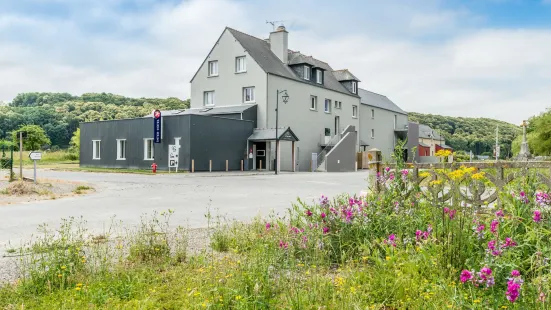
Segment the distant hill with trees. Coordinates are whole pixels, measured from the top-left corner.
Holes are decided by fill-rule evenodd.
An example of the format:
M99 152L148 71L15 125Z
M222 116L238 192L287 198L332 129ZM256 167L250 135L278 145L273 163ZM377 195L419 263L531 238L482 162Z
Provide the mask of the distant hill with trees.
M467 153L471 151L476 155L492 155L495 144L496 134L496 127L499 126L499 141L502 158L508 158L513 155L512 148L512 143L522 132L520 126L493 119L485 118L476 118L454 117L410 112L408 120L427 125L436 130L445 138L446 144L452 147L456 151L463 151Z
M150 113L155 109L185 109L189 107L189 100L183 100L176 98L161 99L157 98L131 98L109 93L87 93L80 96L76 96L66 93L23 93L18 95L7 105L0 105L0 139L10 139L10 133L25 125L37 125L43 128L51 142L51 146L62 148L68 147L72 136L79 126L79 122L120 119L142 117Z

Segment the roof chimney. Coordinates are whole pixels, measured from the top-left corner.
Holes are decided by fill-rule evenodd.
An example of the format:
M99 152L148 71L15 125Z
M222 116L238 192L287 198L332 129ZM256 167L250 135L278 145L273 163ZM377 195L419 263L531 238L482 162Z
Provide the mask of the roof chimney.
M271 50L284 64L288 64L288 33L283 25L280 25L276 30L270 33L269 40Z

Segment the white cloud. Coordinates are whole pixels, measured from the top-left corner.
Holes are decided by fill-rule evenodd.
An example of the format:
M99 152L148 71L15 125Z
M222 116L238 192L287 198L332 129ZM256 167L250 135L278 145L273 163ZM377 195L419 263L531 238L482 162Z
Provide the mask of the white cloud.
M265 24L265 19L285 19L290 34L290 47L328 62L336 69L348 68L362 80L361 87L385 94L406 110L458 116L492 117L516 123L550 106L551 59L551 29L487 29L479 25L484 18L463 10L441 9L439 0L426 1L422 6L406 6L401 2L386 1L384 5L376 2L363 11L335 6L333 2L322 2L314 8L319 19L307 19L283 9L294 1L282 0L277 6L272 2L263 3L222 0L189 0L176 5L160 4L151 0L140 0L141 5L150 5L152 9L133 13L113 12L114 2L96 1L80 2L93 4L95 16L83 15L87 7L74 7L71 17L59 20L0 13L0 81L0 100L11 100L18 92L37 91L65 91L77 94L87 92L111 92L131 96L146 96L187 98L189 94L189 81L226 25L260 37L266 37L271 26ZM93 25L112 22L115 27L109 32L93 32ZM305 1L294 5L309 7L320 2Z

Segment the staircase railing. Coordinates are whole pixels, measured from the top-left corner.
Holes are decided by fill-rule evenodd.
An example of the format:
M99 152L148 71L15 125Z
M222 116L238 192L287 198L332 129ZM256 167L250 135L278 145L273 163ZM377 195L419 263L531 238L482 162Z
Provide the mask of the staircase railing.
M316 170L318 170L324 162L325 161L325 157L332 147L336 145L340 140L342 136L340 132L331 138L331 139L322 150L318 155L316 161L316 166L317 164Z

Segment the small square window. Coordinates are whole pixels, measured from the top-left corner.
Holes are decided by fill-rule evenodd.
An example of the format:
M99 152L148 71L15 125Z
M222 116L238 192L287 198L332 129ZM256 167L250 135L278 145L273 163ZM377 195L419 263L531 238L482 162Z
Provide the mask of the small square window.
M327 113L331 113L331 100L329 99L325 99L324 111Z
M101 149L101 141L99 140L93 140L93 158L94 160L98 160L100 159Z
M317 110L317 97L315 96L311 96L311 105L310 109L313 110Z
M117 139L117 160L126 160L126 140L124 139Z
M209 77L214 76L218 76L218 61L209 61L208 64L208 75Z
M247 87L243 88L243 102L246 103L250 103L255 102L255 100L254 87Z
M205 91L204 94L204 106L212 106L215 104L214 97L214 91Z
M305 65L304 68L304 79L306 80L310 80L311 78L311 69L310 67Z
M358 109L357 105L353 105L352 108L352 116L353 118L357 118L358 116Z
M241 57L236 57L236 71L234 72L239 73L246 72L246 57L244 56L239 56Z

